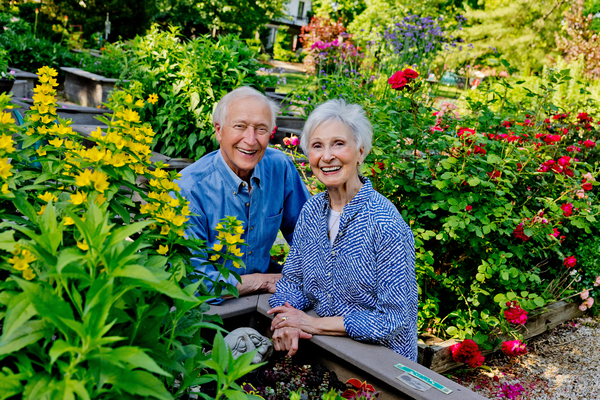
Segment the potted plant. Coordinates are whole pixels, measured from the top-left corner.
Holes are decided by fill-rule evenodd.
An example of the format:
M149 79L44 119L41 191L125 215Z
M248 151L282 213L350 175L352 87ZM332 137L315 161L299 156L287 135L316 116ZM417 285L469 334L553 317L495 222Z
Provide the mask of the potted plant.
M14 83L15 75L15 71L12 70L8 72L8 64L10 60L8 53L8 51L4 49L0 49L0 93L7 93L11 91Z

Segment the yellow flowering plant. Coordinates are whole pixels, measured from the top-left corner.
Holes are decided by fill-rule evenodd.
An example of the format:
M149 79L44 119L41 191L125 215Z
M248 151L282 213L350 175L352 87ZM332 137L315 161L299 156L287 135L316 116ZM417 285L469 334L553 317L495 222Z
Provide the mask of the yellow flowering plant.
M94 130L87 139L73 130L69 122L56 115L56 71L46 67L39 70L40 84L35 89L34 104L26 114L24 123L17 127L7 95L0 95L0 361L5 368L0 372L1 398L16 396L31 399L145 397L169 399L184 396L190 387L211 380L198 372L206 360L202 353L207 341L200 336L200 328L221 330L219 317L204 315L206 301L216 297L207 292L201 280L182 287L190 268L191 250L238 261L238 237L232 240L236 228L223 234L230 245L219 252L185 236L190 213L187 201L178 194L177 173L164 164L151 162L150 144L154 134L151 126L142 122L137 111L146 102L125 95L104 122L109 128ZM218 365L226 382L224 391L239 391L235 381L252 367L249 360L221 358ZM212 352L228 352L221 340L216 342Z

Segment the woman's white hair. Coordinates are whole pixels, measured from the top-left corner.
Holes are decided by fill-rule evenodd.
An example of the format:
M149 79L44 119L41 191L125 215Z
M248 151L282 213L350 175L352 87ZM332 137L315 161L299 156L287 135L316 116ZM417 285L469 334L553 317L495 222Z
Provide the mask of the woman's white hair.
M263 102L270 110L271 114L271 117L269 130L271 131L276 125L276 120L279 110L279 106L272 100L263 94L249 86L242 86L225 95L218 103L213 112L213 124L217 122L220 126L224 126L227 116L228 106L233 102L246 98L252 97L259 101Z
M317 107L310 115L307 120L302 131L300 141L300 146L304 153L308 154L310 139L315 130L322 124L331 121L338 121L347 126L352 133L357 145L357 150L364 147L364 156L368 155L372 147L372 126L361 106L357 104L348 104L342 99L334 99L326 102Z

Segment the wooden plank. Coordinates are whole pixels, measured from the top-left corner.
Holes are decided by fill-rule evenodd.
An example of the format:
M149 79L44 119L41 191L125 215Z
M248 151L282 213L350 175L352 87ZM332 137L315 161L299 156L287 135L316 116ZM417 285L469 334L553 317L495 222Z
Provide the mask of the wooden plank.
M523 326L519 326L517 330L522 334L525 340L529 338L537 336L557 326L574 318L582 316L584 312L580 311L577 303L566 303L565 300L548 305L547 307L533 311L528 314L528 322ZM419 363L439 373L462 366L464 364L455 362L452 358L450 347L460 341L453 339L429 346L424 344L419 344ZM503 334L499 334L494 337L498 337L504 340L509 340L513 337ZM481 351L483 355L487 355L498 349Z

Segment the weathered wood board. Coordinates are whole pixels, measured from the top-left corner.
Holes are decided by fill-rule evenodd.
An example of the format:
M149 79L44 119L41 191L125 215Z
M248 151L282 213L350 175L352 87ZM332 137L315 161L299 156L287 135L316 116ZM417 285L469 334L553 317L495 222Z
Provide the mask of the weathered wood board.
M546 331L574 318L582 316L584 312L580 311L577 303L569 303L561 301L549 305L539 310L535 310L529 313L527 323L518 330L526 339L540 335ZM464 364L455 362L452 358L450 347L460 341L452 339L431 345L423 343L419 343L419 348L418 363L434 371L440 373L460 366ZM482 351L483 355L489 354L493 351ZM509 338L500 334L499 337L508 340Z

